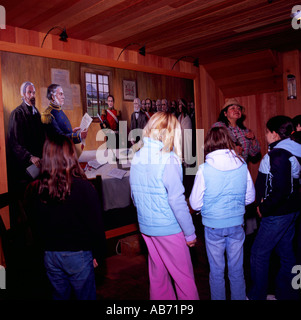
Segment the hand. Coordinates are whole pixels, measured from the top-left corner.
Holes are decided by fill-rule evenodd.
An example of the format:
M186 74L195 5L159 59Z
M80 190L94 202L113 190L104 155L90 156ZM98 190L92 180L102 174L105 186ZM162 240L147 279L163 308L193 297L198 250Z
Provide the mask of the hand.
M235 150L238 155L242 155L243 148L242 147L237 145L235 148Z
M81 138L82 139L86 139L88 131L89 130L86 129L82 130L80 134Z
M96 259L93 259L93 266L94 268L98 267L98 263L97 263Z
M257 208L257 213L260 219L261 217L262 219L262 214L260 212L259 205Z
M249 130L245 135L246 138L252 140L256 139L255 138L255 135L252 130Z
M186 242L189 247L194 247L197 241L197 238L193 239L195 240L189 241Z
M40 159L40 158L33 156L31 156L30 161L38 167L40 167L41 164Z
M72 131L74 132L78 132L76 131L80 130L80 127L76 127L75 128L74 127Z

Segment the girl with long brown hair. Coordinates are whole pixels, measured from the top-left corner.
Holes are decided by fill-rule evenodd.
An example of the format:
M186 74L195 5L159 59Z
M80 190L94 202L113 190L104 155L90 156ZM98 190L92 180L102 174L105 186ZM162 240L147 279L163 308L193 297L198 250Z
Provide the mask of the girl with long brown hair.
M44 251L44 265L53 290L53 298L59 300L69 299L72 291L78 300L89 300L96 299L96 290L94 274L94 269L103 258L105 249L105 237L102 219L102 209L100 200L97 192L90 182L86 179L83 171L79 164L73 142L67 136L55 136L47 140L44 145L40 176L31 187L30 213L32 217L34 233L42 247Z

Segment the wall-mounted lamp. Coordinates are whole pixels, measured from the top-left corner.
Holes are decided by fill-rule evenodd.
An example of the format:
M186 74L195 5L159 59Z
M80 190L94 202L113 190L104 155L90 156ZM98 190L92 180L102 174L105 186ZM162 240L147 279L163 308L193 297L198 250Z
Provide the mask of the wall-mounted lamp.
M288 74L287 77L287 84L288 94L287 98L288 100L293 99L297 99L296 92L296 79L294 75L290 74Z
M125 47L123 48L118 57L117 60L118 61L121 55L125 49L132 45L137 45L141 46L141 44L137 43L131 43L129 44ZM145 55L145 45L144 45L140 48L139 49L139 54L143 55L144 57Z
M185 58L192 58L194 59L193 64L193 66L198 67L199 67L199 59L197 58L195 58L191 56L183 56L177 60L172 67L171 71L172 69L173 71L174 66L181 60Z
M63 31L61 33L59 36L60 37L59 40L65 42L67 42L68 34L67 36L66 29L64 28L62 28L58 26L54 26L56 27L52 27L46 34L41 45L41 49L42 48L45 40L48 35L53 29L57 28Z

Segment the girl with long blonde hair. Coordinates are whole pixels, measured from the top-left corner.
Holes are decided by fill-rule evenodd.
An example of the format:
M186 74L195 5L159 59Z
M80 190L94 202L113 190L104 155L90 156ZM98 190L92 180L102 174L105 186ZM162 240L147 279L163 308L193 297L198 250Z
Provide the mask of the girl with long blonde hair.
M148 249L149 257L150 300L194 300L199 299L197 288L195 282L193 268L190 255L189 248L195 245L196 241L195 229L192 220L186 201L185 201L181 162L178 156L181 152L181 129L179 123L173 114L157 112L150 119L143 132L143 146L135 155L132 161L130 175L130 181L133 201L137 209L139 227Z

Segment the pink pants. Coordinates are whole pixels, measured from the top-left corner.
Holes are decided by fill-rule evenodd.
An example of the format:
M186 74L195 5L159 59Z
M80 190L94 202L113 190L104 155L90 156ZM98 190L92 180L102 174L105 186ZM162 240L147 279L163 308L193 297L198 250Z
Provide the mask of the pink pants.
M142 234L148 248L149 255L148 258L150 285L150 300L198 300L199 298L198 291L195 282L194 273L189 250L185 240L184 234L182 232L174 235L164 236L147 236ZM176 291L176 295L175 293L173 285L173 280Z

